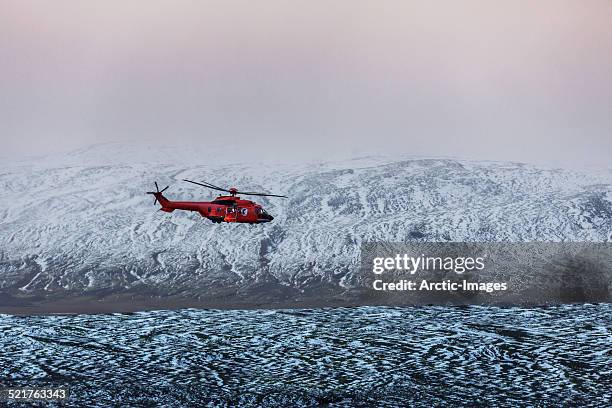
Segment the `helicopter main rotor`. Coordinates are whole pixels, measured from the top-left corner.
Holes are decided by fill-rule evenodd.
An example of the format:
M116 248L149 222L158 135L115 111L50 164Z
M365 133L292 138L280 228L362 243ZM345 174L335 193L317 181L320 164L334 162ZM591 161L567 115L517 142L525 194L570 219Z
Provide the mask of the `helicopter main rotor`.
M185 179L182 180L187 182L201 186L211 189L230 193L231 196L235 196L238 194L247 195L260 196L279 197L283 198L287 198L287 196L255 192L246 192L238 191L236 188L232 187L228 189L225 189L221 187L216 186L207 182L197 182Z

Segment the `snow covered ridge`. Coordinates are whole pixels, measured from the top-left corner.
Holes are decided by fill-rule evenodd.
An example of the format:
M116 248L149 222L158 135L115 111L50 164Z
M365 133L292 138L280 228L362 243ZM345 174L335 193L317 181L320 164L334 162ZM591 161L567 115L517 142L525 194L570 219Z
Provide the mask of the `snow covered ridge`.
M612 241L612 172L587 173L510 163L480 162L445 159L403 158L393 159L378 157L305 164L284 164L233 162L229 152L116 145L102 145L65 154L0 163L0 292L14 296L74 293L142 292L191 295L224 294L265 283L296 291L325 287L340 289L351 287L359 265L359 243L366 241L512 241ZM180 181L184 178L209 181L215 184L288 195L289 199L262 198L258 200L276 219L268 225L214 224L194 213L175 211L172 215L157 211L150 196L144 195L157 180L161 186L169 185L168 199L209 200L214 193Z

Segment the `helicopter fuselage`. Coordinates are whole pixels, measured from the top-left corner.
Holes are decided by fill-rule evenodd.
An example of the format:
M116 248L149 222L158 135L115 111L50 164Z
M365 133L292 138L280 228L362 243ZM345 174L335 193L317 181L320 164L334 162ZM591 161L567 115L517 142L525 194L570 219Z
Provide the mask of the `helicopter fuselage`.
M208 202L176 201L169 200L160 192L154 195L161 205L161 211L170 212L177 210L193 211L198 212L201 216L209 219L215 223L227 222L257 224L269 222L274 218L264 210L262 206L252 201L242 199L234 195L230 196L218 196L215 200Z

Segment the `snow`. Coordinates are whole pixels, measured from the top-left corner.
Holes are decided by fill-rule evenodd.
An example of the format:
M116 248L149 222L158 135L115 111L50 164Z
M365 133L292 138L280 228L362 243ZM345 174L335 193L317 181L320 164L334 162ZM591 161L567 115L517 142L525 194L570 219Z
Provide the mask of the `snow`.
M197 290L218 281L227 284L255 282L270 276L279 284L298 287L329 278L345 288L351 282L350 276L358 267L360 242L381 240L403 242L413 240L444 241L610 241L612 237L612 173L540 168L524 164L378 156L333 162L309 163L239 163L232 160L231 153L205 149L107 144L94 146L70 153L1 162L0 169L0 287L29 291L119 289L143 284L163 288ZM168 185L167 198L185 200L210 200L214 193L180 181L184 178L209 181L215 184L287 195L288 200L262 197L257 199L275 218L272 223L263 225L214 224L195 213L176 211L170 214L159 212L148 194L156 180L161 188Z

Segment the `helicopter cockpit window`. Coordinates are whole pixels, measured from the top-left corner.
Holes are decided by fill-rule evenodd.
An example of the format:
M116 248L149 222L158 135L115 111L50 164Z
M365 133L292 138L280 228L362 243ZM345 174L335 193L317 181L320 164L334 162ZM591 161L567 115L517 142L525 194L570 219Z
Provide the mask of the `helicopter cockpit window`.
M248 213L248 209L246 208L242 208L240 211L242 215L246 216Z
M228 207L227 209L227 213L234 213L235 211L233 207Z

